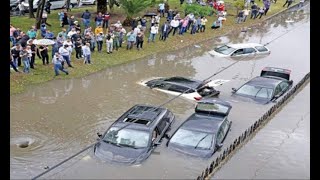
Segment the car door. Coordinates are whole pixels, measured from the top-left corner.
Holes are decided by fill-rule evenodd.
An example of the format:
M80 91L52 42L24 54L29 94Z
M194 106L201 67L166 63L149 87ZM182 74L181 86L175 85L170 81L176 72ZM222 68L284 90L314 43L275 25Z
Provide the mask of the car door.
M251 56L255 55L256 51L254 48L244 48L244 55L247 56Z
M222 124L221 127L223 135L223 139L222 142L223 142L229 130L230 122L227 118L226 118Z
M217 137L216 136L216 141L215 145L221 144L223 141L224 137L224 133L222 127L221 129L221 125L216 135ZM216 149L216 146L215 147Z
M279 85L281 89L281 91L280 96L285 93L288 89L289 87L289 83L285 81L282 81Z
M244 49L239 49L235 51L230 55L234 57L240 56L243 56L244 52Z
M256 49L258 54L269 54L270 52L266 47L262 46L255 46L255 50Z

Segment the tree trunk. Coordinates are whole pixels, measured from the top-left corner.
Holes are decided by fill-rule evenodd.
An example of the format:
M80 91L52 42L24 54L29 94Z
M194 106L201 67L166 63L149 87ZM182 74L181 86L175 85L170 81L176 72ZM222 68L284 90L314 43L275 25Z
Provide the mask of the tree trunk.
M105 0L97 0L97 13L100 12L103 14L106 12L107 12L107 1Z
M43 10L44 10L45 0L41 0L38 6L36 18L36 28L39 29L40 29L41 22L42 18Z
M71 11L70 4L70 0L66 0L66 4L65 2L66 6L67 11Z
M35 0L28 0L29 6L29 18L35 18L33 11L33 1Z

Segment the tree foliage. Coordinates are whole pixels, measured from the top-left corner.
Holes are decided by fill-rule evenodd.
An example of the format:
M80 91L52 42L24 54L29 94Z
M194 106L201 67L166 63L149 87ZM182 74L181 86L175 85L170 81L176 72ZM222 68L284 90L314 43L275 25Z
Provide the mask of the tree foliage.
M190 13L192 13L196 16L208 16L213 14L213 10L212 7L208 6L204 6L197 4L193 4L189 5L184 5L184 10L186 15Z
M119 0L119 2L124 10L127 17L127 19L129 19L133 17L133 16L138 14L139 13L152 5L152 0Z
M107 4L106 0L97 0L97 12L102 12L103 13L107 12Z

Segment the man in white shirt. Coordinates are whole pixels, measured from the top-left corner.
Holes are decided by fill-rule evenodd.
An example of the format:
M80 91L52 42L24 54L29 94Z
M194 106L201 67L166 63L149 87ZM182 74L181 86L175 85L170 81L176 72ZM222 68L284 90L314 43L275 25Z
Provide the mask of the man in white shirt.
M71 31L68 32L67 37L69 38L73 37L71 36L77 33L76 32L75 28L72 28Z
M161 15L162 13L162 17L164 17L165 8L165 4L163 2L159 4L159 9Z
M158 35L158 24L156 24L152 26L151 27L150 35L148 39L148 44L150 41L151 39L153 43L156 35L157 33Z
M65 75L68 75L69 74L67 70L64 69L62 65L64 60L62 56L57 52L56 52L52 60L52 61L54 65L55 76L58 76L59 74L59 70L67 74Z
M59 53L67 63L69 67L72 67L73 68L72 64L71 66L70 57L70 51L68 50L68 46L69 45L65 44L61 47L60 46L58 53L59 51ZM62 64L62 68L64 64L64 63L63 61Z
M170 29L168 33L168 37L171 32L173 29L173 35L171 36L174 36L176 31L178 28L180 21L179 23L179 19L178 21L175 17L170 23L171 28Z

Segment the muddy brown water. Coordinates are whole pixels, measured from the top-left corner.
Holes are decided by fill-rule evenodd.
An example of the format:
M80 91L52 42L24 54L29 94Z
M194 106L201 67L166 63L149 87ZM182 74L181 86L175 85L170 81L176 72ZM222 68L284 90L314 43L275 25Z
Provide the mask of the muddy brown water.
M56 80L31 88L22 94L11 96L10 113L10 136L11 140L10 151L10 178L31 178L44 171L46 166L51 167L77 152L91 143L95 142L97 132L103 132L123 113L135 104L146 104L159 105L173 97L169 95L140 86L135 82L154 76L184 76L202 80L209 76L236 61L232 59L213 57L207 53L217 45L225 43L255 42L264 44L292 29L294 29L268 45L272 52L269 56L260 58L252 57L238 63L211 79L225 79L230 81L216 88L221 91L220 98L231 102L233 107L229 117L233 122L231 131L224 142L227 146L266 111L273 104L263 105L236 100L230 97L232 87L237 87L259 74L262 68L266 66L271 66L287 68L292 70L291 78L297 83L310 69L310 36L309 11L306 7L303 11L293 11L279 15L244 32L237 32L200 44L200 48L192 46L177 51L164 54L158 54L138 61L108 69L82 78L65 80ZM202 160L188 157L168 150L165 146L165 139L161 146L157 147L154 153L140 166L124 166L112 165L101 161L94 156L92 148L77 157L45 175L44 178L68 178L72 179L85 178L95 179L129 178L136 179L147 178L196 178L218 153L208 160ZM171 110L176 116L176 120L172 127L173 131L193 112L194 102L179 98L164 106ZM28 142L29 146L25 148L19 148L18 143ZM295 22L287 23L289 17L293 18ZM291 164L283 164L289 168L296 168Z

